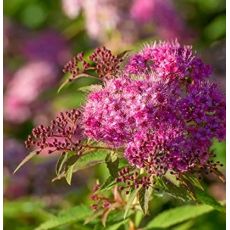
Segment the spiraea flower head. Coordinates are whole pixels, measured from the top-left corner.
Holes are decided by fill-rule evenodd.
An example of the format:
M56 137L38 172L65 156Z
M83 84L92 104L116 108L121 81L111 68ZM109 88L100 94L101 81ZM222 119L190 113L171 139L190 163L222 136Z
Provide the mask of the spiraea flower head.
M40 126L34 129L26 142L26 146L33 149L38 153L66 153L59 158L56 170L57 176L54 180L66 177L67 183L71 183L72 173L76 170L105 162L111 175L102 185L97 184L91 197L93 204L92 208L101 216L104 224L110 211L123 208L129 201L122 195L131 193L135 196L137 203L132 200L133 210L139 204L146 214L148 200L143 203L142 196L150 196L152 191L168 191L177 197L173 190L180 191L180 198L184 200L196 200L195 188L197 183L197 174L214 172L224 182L224 178L217 166L221 166L220 162L213 160L214 155L211 149L213 139L223 140L225 136L225 97L217 87L207 79L211 73L210 69L192 50L191 46L183 46L176 41L171 42L162 42L147 46L138 53L130 56L127 62L123 62L127 52L115 56L104 47L96 49L87 59L82 52L69 61L64 68L64 72L70 73L70 77L62 86L80 77L92 77L98 79L99 85L90 86L89 93L83 106L79 109L75 109L62 113L48 126ZM110 186L114 187L114 197L103 195ZM171 173L179 181L178 185L167 176ZM129 194L128 199L134 196Z
M121 68L125 56L115 56L104 47L97 49L89 58L93 64L87 61L82 53L76 56L63 69L71 74L69 82L83 75L90 76L89 70L93 70L102 84L89 93L84 106L79 110L74 110L61 114L47 127L42 126L35 128L26 142L27 147L35 149L39 153L67 152L71 151L80 152L82 148L90 150L101 148L114 151L122 151L130 166L136 168L135 170L143 169L150 175L163 175L169 171L176 174L192 171L198 171L204 168L211 170L217 166L211 159L213 155L210 151L213 139L223 140L225 136L225 98L215 84L209 82L207 78L210 74L210 68L195 54L190 46L183 46L176 41L171 42L161 42L147 46L140 52L130 56L126 66ZM143 182L135 181L135 186ZM148 184L146 177L143 183ZM128 180L133 181L132 176Z
M126 67L124 74L114 79L106 80L104 86L99 90L90 93L84 108L83 117L83 123L85 135L94 140L103 142L114 147L124 148L124 155L131 164L139 168L144 168L152 174L160 175L165 174L168 170L178 173L201 168L208 163L211 156L209 149L214 138L221 140L225 139L225 99L215 84L210 83L204 78L209 76L211 70L192 51L192 47L182 46L177 41L170 43L161 43L146 47L138 54L131 56L129 63Z

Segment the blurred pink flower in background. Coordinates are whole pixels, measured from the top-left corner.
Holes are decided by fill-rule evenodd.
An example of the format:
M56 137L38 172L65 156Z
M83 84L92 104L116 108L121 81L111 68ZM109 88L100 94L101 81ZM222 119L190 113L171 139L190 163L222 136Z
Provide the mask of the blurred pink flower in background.
M82 0L62 0L62 6L63 10L66 15L67 16L71 19L72 19L76 18L79 14L80 13Z
M44 61L34 61L29 62L22 67L14 74L13 79L9 83L5 93L4 100L4 116L5 120L15 123L19 123L23 122L30 117L31 113L30 106L34 101L40 94L42 92L46 89L50 87L57 79L57 69L52 65L48 62Z
M67 61L69 57L69 53L70 53L65 40L61 35L54 31L46 31L42 33L35 36L25 40L21 49L23 55L29 60L44 60L62 65Z
M83 9L85 14L86 20L86 26L89 36L94 39L100 38L104 39L103 36L108 32L116 28L120 20L122 20L122 19L119 14L119 8L117 7L117 3L113 0L84 0L83 3Z
M44 91L56 83L58 79L58 71L60 67L62 67L69 57L70 53L66 41L61 35L54 31L46 31L35 36L29 35L24 40L20 40L20 44L14 44L20 51L22 56L28 61L12 74L11 77L6 79L5 86L6 88L4 96L4 119L12 123L22 123L31 117L31 108L36 100L40 95ZM7 77L7 70L5 70L4 78Z
M118 5L116 1L112 0L63 0L62 2L62 6L63 10L67 17L71 19L73 19L79 15L81 9L82 10L85 17L86 22L86 29L88 33L88 34L92 39L99 40L103 40L106 35L107 32L113 29L116 29L118 23L121 18L120 18Z
M130 10L130 13L133 19L140 23L149 23L151 22L155 24L157 33L162 37L160 38L168 39L172 39L176 37L179 38L183 38L187 33L184 23L178 12L176 10L171 0L134 0L133 4Z
M120 32L124 39L127 33L130 29L135 41L145 33L143 27L145 25L151 25L150 33L159 35L162 39L183 38L187 39L188 33L183 20L174 7L173 1L169 0L134 0L130 1L124 0L125 1L107 0L63 0L62 5L64 13L70 18L73 19L79 15L79 10L82 9L86 22L86 27L88 34L92 39L101 41L102 42L108 39L111 32L115 30Z

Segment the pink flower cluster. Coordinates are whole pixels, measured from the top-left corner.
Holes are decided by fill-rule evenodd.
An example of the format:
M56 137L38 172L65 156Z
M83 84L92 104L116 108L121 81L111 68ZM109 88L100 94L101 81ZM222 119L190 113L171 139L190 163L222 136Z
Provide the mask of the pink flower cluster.
M87 102L84 108L83 117L83 123L86 136L94 140L103 142L116 148L124 148L124 155L131 164L145 169L150 173L161 175L165 173L169 170L175 172L184 172L209 165L209 160L211 156L209 150L213 138L217 138L221 140L225 138L225 98L218 89L215 84L209 83L206 79L211 73L209 66L203 63L192 51L192 47L182 46L177 42L161 42L144 48L141 52L130 57L128 64L125 68L124 72L117 78L106 80L103 88L89 94Z
M173 86L175 85L169 86L163 82L155 82L147 80L134 80L126 76L124 76L117 79L107 81L105 86L102 90L91 93L88 98L88 101L84 109L84 118L85 132L88 137L96 139L96 140L105 142L116 147L120 147L132 140L135 133L141 129L147 129L151 126L155 126L159 123L171 116L171 109L167 105L170 99L172 106L173 100L172 95L174 95L174 90L178 90ZM163 116L162 118L160 109L164 107Z
M130 58L129 62L126 67L126 72L130 74L144 74L148 75L149 72L154 72L157 76L165 79L169 77L177 79L182 78L190 77L194 79L202 79L209 76L212 72L210 66L203 63L201 59L197 55L193 53L191 46L184 46L180 44L176 39L175 41L171 42L164 42L156 43L147 46L137 54L135 54Z

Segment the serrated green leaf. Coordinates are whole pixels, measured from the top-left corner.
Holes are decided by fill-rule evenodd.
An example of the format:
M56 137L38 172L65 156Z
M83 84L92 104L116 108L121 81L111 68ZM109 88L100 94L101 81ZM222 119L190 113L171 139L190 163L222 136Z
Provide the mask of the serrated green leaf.
M55 229L60 226L61 226L84 220L86 218L90 215L91 215L91 211L88 207L84 206L77 206L65 211L65 212L45 222L38 227L37 226L36 230L40 230Z
M106 158L106 164L111 176L115 178L118 176L118 172L119 160L115 154L111 153L109 153Z
M137 196L138 193L141 188L140 186L138 189L134 189L129 195L127 204L126 205L124 215L124 219L126 218L129 211L134 201Z
M16 173L22 166L36 155L36 151L34 151L32 152L24 158L21 162L16 168L13 173Z
M201 190L202 189L196 188L195 187L195 192L197 200L201 202L202 203L206 204L213 207L215 209L221 212L225 212L225 207L222 206L222 205L206 192Z
M197 217L210 212L214 210L212 206L206 205L185 205L187 206L183 206L171 209L163 212L157 216L151 221L150 221L144 229L163 228L168 228L172 226L183 222Z
M153 188L151 187L146 188L142 187L139 192L139 202L141 207L144 214L147 214L148 212L149 204L150 199L151 201L151 197L153 190Z

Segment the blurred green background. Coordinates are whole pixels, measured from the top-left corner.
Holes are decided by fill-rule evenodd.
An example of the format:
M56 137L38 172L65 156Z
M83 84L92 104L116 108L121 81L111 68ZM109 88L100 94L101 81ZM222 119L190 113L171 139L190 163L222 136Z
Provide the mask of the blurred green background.
M28 163L14 176L12 172L27 153L23 143L33 127L39 124L48 124L49 120L54 117L57 112L80 106L84 102L85 94L78 89L82 86L94 83L90 79L80 79L65 88L61 93L57 94L57 90L63 77L62 68L71 56L81 51L88 53L98 46L104 45L116 53L129 49L140 49L143 43L159 40L178 39L184 43L193 45L204 60L212 65L214 72L212 77L225 93L225 33L226 29L225 0L179 0L175 1L147 0L140 1L136 0L55 0L4 0L4 7L4 166L4 230L28 230L33 229L53 215L63 210L82 203L88 204L88 195L97 177L102 180L108 175L106 167L100 166L82 171L74 175L72 186L67 185L66 181L50 182L55 175L55 163L58 156L40 156ZM214 211L210 213L174 229L185 229L208 230L225 229L225 216ZM205 180L211 194L219 200L225 200L225 186L214 177L209 176ZM151 216L163 210L176 206L179 202L166 198L157 198L153 200ZM225 143L219 143L215 141L212 150L217 153L218 158L225 166L225 159L226 150ZM93 226L87 228L75 223L59 229L93 229Z

